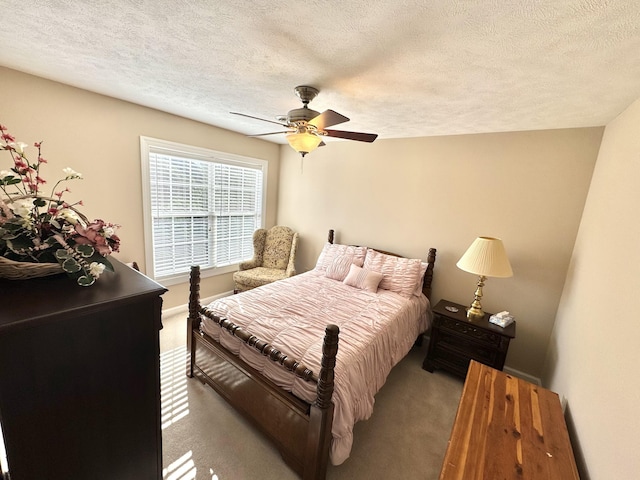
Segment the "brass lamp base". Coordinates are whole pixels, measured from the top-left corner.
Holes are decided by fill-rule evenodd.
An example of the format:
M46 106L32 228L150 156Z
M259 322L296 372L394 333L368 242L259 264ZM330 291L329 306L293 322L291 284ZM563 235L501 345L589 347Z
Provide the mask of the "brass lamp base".
M480 301L482 297L482 288L486 279L486 276L480 276L477 284L477 288L474 295L474 300L470 306L467 310L467 316L468 320L478 320L484 318L484 313Z
M473 307L475 306L470 306L467 310L467 318L470 320L478 320L483 318L484 317L484 313L481 309Z

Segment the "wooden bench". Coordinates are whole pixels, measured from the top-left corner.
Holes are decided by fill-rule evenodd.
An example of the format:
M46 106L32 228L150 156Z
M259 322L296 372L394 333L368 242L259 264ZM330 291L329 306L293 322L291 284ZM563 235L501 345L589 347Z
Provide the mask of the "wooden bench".
M556 393L497 370L472 360L470 364L439 480L445 480L550 479L566 480L579 478L559 398Z

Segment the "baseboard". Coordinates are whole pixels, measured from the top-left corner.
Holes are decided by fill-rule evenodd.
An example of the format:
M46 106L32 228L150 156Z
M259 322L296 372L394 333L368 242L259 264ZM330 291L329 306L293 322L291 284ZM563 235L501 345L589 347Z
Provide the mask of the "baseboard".
M512 368L506 365L503 370L504 372L529 382L541 386L541 379L537 377L533 376Z
M163 309L162 314L168 316L177 315L183 313L188 314L188 304L179 305L179 306ZM200 301L202 305L206 305L212 302L217 299L232 295L234 291L230 291L206 298L202 298Z

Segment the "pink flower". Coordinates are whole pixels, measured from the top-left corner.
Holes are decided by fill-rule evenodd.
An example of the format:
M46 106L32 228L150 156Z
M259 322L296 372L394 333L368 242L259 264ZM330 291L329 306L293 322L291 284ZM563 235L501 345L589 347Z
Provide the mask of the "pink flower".
M103 233L103 229L105 225L104 221L100 220L96 220L85 228L80 223L76 224L75 229L78 235L72 239L78 244L83 244L92 245L101 255L106 256L111 255L112 249Z
M15 160L15 166L20 172L22 174L26 173L28 170L28 164L21 158Z
M117 235L113 234L109 239L109 244L113 252L119 252L120 239Z

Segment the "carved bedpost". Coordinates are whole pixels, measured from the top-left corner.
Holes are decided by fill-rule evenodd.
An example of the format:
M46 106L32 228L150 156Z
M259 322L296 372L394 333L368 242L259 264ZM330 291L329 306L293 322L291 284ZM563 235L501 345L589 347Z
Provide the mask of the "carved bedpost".
M189 313L187 325L188 329L187 336L187 348L189 352L190 360L187 369L187 374L189 377L193 377L193 369L195 361L195 346L193 340L193 331L199 327L201 319L199 314L200 300L200 270L199 266L192 266L190 273L190 291L188 307Z
M423 292L427 298L431 299L432 284L433 276L434 265L436 258L436 248L430 248L428 254L427 261L428 265L424 275L423 284Z
M334 242L334 230L332 229L330 229L328 235L328 242L331 244L335 243Z
M338 343L339 327L335 325L328 325L325 330L325 335L323 345L323 352L321 364L321 368L318 380L318 395L315 403L319 408L324 409L329 408L334 388L334 370L336 362L336 358L338 349Z
M310 421L303 476L303 480L312 480L325 479L329 455L334 408L332 397L334 386L334 371L338 346L339 327L335 325L328 325L325 330L321 368L318 380L317 393L317 398L310 410Z

